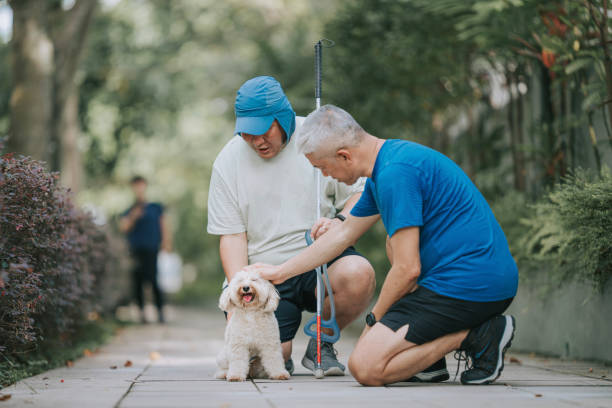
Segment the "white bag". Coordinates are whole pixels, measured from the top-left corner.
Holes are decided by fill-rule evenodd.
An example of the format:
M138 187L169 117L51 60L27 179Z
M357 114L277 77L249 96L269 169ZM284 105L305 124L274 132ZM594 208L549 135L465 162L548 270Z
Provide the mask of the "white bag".
M165 251L160 251L158 255L157 265L158 267L158 282L162 291L166 293L176 293L182 288L182 262L180 256L176 253L169 253Z

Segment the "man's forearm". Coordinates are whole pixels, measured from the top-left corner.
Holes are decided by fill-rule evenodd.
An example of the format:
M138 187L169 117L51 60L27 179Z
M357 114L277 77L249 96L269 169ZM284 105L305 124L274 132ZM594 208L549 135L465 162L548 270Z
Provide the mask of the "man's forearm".
M237 234L225 235L221 236L219 249L222 266L228 281L230 281L234 274L244 267L248 265L248 246L246 232Z
M340 255L344 249L353 243L347 230L347 224L341 224L322 235L311 245L294 257L290 259L281 265L282 275L288 279L316 268Z
M378 298L372 310L372 312L377 320L378 320L388 311L391 306L406 294L412 291L416 287L419 274L418 268L414 267L406 267L392 266L384 282Z
M122 217L119 222L119 228L122 233L128 233L133 227L136 221L133 217L128 214L128 215Z

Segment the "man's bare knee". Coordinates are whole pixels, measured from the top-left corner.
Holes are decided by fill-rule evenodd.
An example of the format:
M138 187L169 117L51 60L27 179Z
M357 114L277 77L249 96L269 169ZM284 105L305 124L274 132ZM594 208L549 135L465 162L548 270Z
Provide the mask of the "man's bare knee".
M334 292L349 292L357 294L361 294L373 292L375 285L375 276L373 267L366 259L359 256L352 256L343 258L336 264L333 270L333 281Z
M384 385L382 378L382 370L380 365L368 360L366 357L360 356L354 353L350 356L348 364L349 369L356 381L365 386L379 386Z

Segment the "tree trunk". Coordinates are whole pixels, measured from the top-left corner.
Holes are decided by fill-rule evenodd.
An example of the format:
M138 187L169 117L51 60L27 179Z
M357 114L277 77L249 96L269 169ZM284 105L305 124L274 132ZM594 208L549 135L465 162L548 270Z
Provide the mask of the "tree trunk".
M608 0L603 0L603 9L602 18L599 26L600 30L600 41L604 55L604 65L606 77L607 99L608 117L609 122L610 124L612 121L612 57L610 54L608 40ZM606 120L605 114L603 119Z
M518 87L515 75L507 68L508 85L510 92L510 100L508 104L508 121L510 136L510 144L513 163L513 168L514 186L517 191L525 191L525 177L526 173L524 155L522 150L523 146L523 113L522 111L523 107L520 93L517 91L516 102L511 88Z
M53 102L54 110L51 139L58 148L54 151L51 158L52 168L59 169L62 175L61 181L74 191L78 191L81 185L83 169L82 162L78 148L78 138L80 134L80 127L78 115L78 85L75 81L75 76L87 33L96 5L96 0L80 0L68 11L63 11L56 16L57 20L52 35L55 46L55 66Z
M74 190L78 190L82 173L80 156L77 144L80 129L78 117L78 86L74 80L79 60L82 53L87 32L98 0L77 0L71 9L63 10L60 3L46 0L10 0L14 15L13 32L13 59L14 87L11 99L11 128L8 149L48 162L51 170L59 170L63 173L62 180Z
M8 150L31 156L36 159L46 161L50 160L50 135L53 109L52 104L54 61L54 46L45 26L45 13L47 9L44 2L33 0L9 0L13 13L12 60L13 80L13 88L10 101L10 124L9 139L7 145Z
M517 156L518 178L516 185L518 190L523 192L526 191L527 184L526 180L527 174L526 164L524 148L525 144L524 137L524 108L522 95L518 92L517 105L517 121L516 128Z
M518 164L518 152L516 139L516 135L514 113L515 106L514 105L514 99L511 91L513 83L512 77L509 71L507 71L508 73L507 77L510 96L510 99L507 106L507 118L508 126L511 155L512 156L513 172L514 188L518 190L519 171Z
M541 84L542 124L544 125L545 137L543 152L543 157L546 169L545 176L545 184L549 186L553 185L556 179L556 161L555 157L556 153L556 140L554 128L554 110L552 102L552 82L547 68L543 65L540 66L542 82Z
M72 86L73 90L66 101L62 114L59 119L57 128L61 131L60 156L61 180L62 184L68 187L73 191L79 191L82 184L82 179L83 169L80 151L79 152L78 141L80 134L80 129L78 117L78 91L76 86Z

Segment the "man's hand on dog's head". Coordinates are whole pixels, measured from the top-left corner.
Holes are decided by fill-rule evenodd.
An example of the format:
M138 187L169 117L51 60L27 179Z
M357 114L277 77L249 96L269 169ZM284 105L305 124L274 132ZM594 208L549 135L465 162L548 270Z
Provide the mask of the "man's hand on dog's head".
M287 278L282 275L280 266L272 265L261 263L256 263L251 265L246 266L242 269L248 272L255 272L259 274L261 278L266 279L270 281L274 284L280 284L284 282Z

